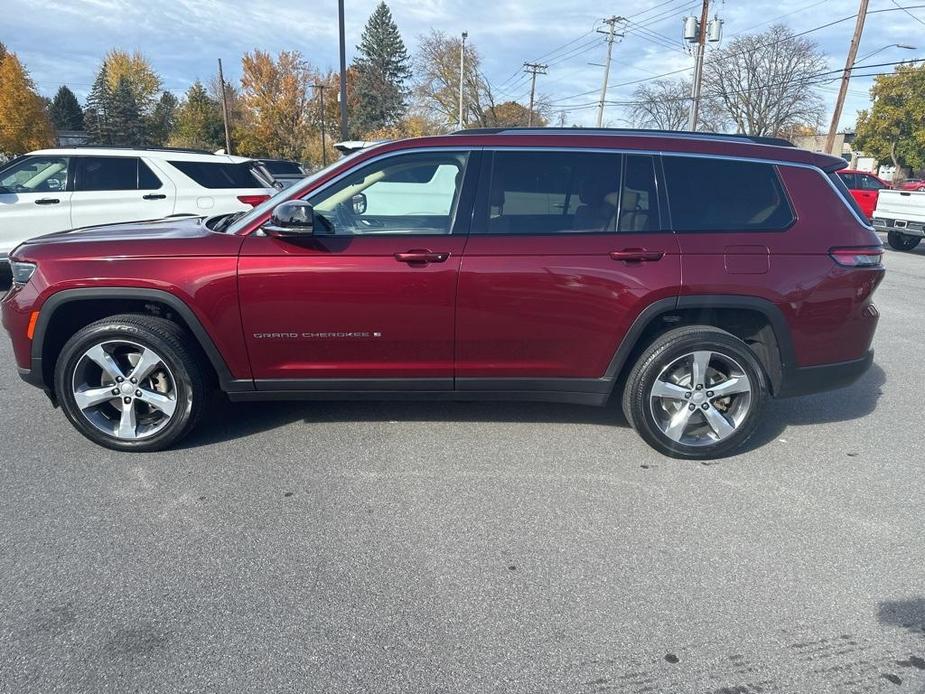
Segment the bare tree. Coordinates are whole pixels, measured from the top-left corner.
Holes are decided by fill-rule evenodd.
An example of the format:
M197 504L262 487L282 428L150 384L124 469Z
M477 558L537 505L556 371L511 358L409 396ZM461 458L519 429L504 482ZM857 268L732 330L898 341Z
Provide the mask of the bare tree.
M414 61L415 87L414 92L419 109L444 123L448 129L457 122L458 115L460 38L448 36L440 31L432 30L430 34L419 37L419 47ZM491 121L491 113L495 106L494 97L489 84L480 71L480 54L471 42L466 45L464 81L464 108L467 124L487 128Z
M632 102L629 106L630 120L635 127L650 128L665 130L679 130L686 129L691 101L691 81L687 79L673 79L641 84L633 93ZM712 132L722 132L728 124L728 119L717 99L709 95L704 95L701 99L699 118L700 129Z
M739 37L709 56L704 66L704 95L717 99L739 133L760 136L775 136L799 126L817 127L824 113L824 103L813 88L827 67L825 58L813 41L796 35L784 25L774 25L763 33Z

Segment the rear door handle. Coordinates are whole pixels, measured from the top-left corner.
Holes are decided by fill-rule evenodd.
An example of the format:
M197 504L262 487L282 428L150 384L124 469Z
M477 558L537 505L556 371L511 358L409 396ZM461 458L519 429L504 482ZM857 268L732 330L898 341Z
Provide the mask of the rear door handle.
M146 194L142 196L144 200L158 200L167 198L166 194Z
M59 204L60 200L56 198L43 198L35 201L35 205L48 205Z
M440 263L444 262L449 258L450 253L433 252L426 250L411 250L404 252L398 252L394 254L396 260L410 264L417 264Z
M611 252L610 256L613 260L629 262L652 262L660 260L664 256L664 252L660 251L649 251L645 249L634 248Z

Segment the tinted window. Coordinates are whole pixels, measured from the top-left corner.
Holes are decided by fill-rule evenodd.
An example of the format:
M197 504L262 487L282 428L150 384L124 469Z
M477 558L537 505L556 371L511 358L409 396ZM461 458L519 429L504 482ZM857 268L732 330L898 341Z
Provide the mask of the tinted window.
M838 192L842 199L861 219L865 219L865 215L854 198L849 191L841 177L835 173L829 173L829 179Z
M572 152L525 152L499 151L494 154L494 161L488 190L487 213L473 229L474 233L537 234L582 231L617 231L622 159L621 154Z
M64 191L67 187L68 159L63 157L52 157L37 156L22 158L4 168L0 176L0 194L7 193L31 193L55 191Z
M622 197L621 201L619 231L635 232L654 231L660 228L658 213L658 200L654 164L654 160L651 156L639 155L626 155L625 162Z
M162 182L160 180L143 161L138 160L138 190L154 190L158 189L162 186Z
M444 152L410 154L382 159L358 170L310 198L317 217L322 219L329 233L342 234L449 234L462 183L467 157L466 153Z
M857 182L857 178L855 174L851 173L845 173L841 172L837 175L843 182L847 188L851 189L855 189L858 187Z
M102 191L137 190L138 165L139 159L132 157L78 157L77 164L76 191Z
M878 190L883 189L886 187L880 180L873 176L861 174L857 176L859 180L859 187L864 190Z
M186 161L170 161L169 163L202 187L213 189L253 188L262 187L250 170L250 164L246 163L235 164Z
M266 168L271 174L294 175L304 175L300 167L297 163L285 161L271 161L262 161Z
M786 228L793 220L793 215L774 166L757 162L678 156L664 156L663 160L672 224L677 231L771 230Z

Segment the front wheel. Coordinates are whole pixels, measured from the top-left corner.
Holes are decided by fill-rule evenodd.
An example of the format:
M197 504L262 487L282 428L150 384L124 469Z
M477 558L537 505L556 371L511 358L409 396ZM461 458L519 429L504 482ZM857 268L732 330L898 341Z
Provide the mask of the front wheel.
M911 236L894 231L889 231L887 237L888 243L892 249L903 251L908 251L912 250L918 246L922 238L920 237Z
M657 338L641 355L629 375L623 397L623 408L628 420L646 442L661 453L673 457L689 459L719 458L730 454L743 445L754 432L759 422L760 412L767 397L766 379L761 365L749 346L729 333L709 326L692 326L672 330Z
M121 315L100 320L81 329L64 345L55 368L55 390L66 416L82 435L103 446L120 451L155 451L167 448L188 433L200 415L206 390L202 367L195 351L189 345L189 337L179 326L162 318L140 315Z

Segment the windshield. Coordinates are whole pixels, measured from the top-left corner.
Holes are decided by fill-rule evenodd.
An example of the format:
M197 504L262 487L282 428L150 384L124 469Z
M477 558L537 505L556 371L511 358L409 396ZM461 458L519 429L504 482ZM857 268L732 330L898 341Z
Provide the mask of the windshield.
M339 159L309 176L295 186L281 190L267 200L239 218L229 225L225 232L229 234L236 234L257 219L263 216L282 202L291 198L293 194L293 188L298 187L300 193L308 188L317 180L341 164L357 156L363 150L359 150Z

